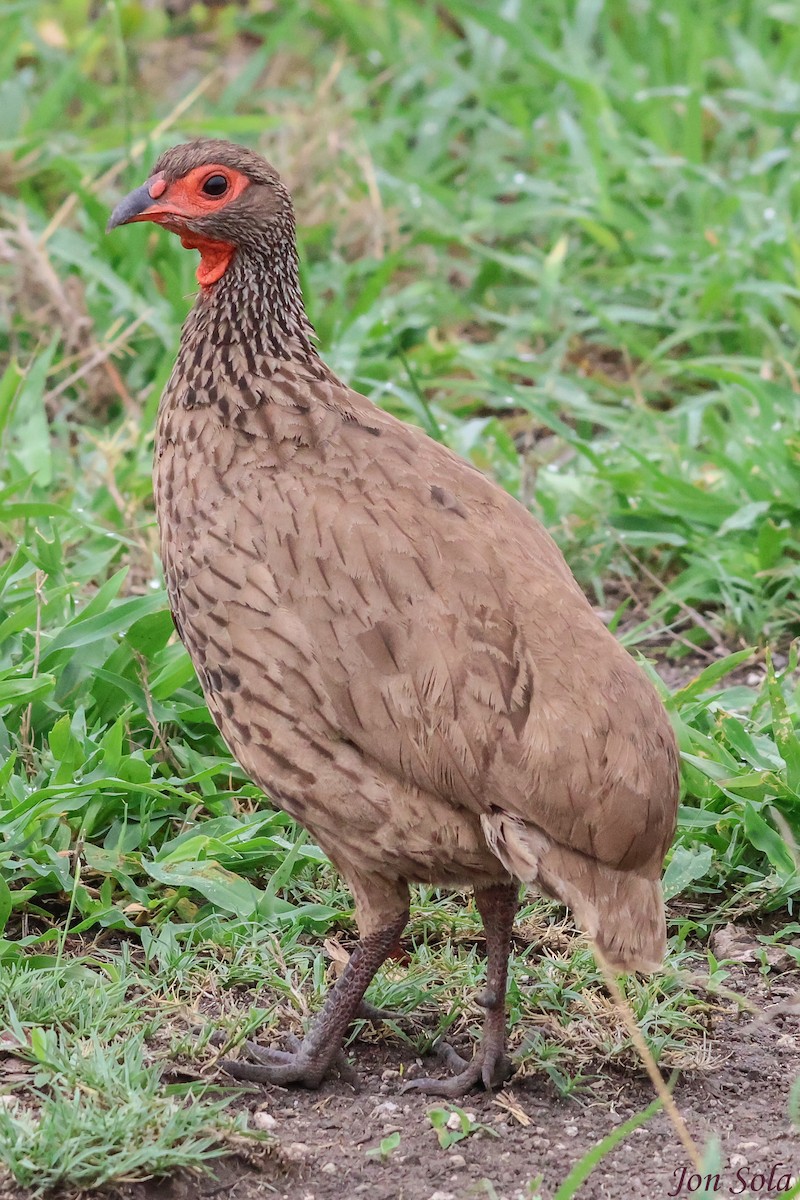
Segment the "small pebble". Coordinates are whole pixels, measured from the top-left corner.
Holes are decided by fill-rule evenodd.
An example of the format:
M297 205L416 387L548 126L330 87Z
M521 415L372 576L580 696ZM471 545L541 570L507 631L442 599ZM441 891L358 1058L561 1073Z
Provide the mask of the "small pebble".
M327 1162L320 1168L322 1172L330 1175L336 1174L337 1170L336 1164L333 1162Z
M385 1100L377 1104L372 1111L371 1115L372 1119L387 1118L399 1111L399 1105L393 1101L389 1100Z
M299 1160L307 1156L309 1152L309 1148L307 1144L302 1142L292 1142L284 1147L284 1152L289 1159L294 1160Z
M457 1153L449 1156L448 1160L450 1165L455 1168L462 1168L466 1167L466 1158L462 1155Z
M453 1112L448 1117L446 1123L446 1129L453 1131L461 1130L461 1119L459 1113Z
M272 1132L277 1126L277 1122L274 1116L270 1112L263 1110L253 1112L251 1121L253 1128L257 1130Z
M578 1127L574 1125L568 1125L564 1127L564 1134L571 1138L577 1136L578 1132Z
M440 1190L437 1190L429 1196L429 1200L456 1200L454 1193Z
M734 1154L730 1156L730 1168L735 1171L748 1165L748 1160L743 1154Z

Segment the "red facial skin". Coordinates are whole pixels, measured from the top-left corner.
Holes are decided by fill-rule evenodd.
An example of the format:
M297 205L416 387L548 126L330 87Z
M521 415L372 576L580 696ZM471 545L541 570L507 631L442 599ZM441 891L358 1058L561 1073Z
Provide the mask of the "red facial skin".
M129 220L134 221L151 221L179 234L183 247L199 250L202 257L195 276L202 288L208 288L219 280L229 265L235 249L233 244L204 237L187 229L183 221L200 217L221 209L234 200L250 185L250 180L243 174L229 167L215 164L206 164L193 169L180 179L168 184L162 176L154 176L148 182L147 187L154 204ZM201 189L210 176L223 176L228 182L228 189L221 197L206 196Z

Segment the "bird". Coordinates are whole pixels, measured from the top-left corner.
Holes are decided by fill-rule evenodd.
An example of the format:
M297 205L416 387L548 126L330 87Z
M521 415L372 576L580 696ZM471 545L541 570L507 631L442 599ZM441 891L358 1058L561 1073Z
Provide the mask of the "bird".
M182 329L177 359L163 393L156 423L153 480L164 576L175 627L193 662L211 715L244 771L315 839L352 891L359 941L303 1039L283 1049L251 1045L251 1058L225 1064L236 1078L313 1088L342 1068L344 1034L364 1009L366 988L399 941L408 921L410 883L471 891L485 931L486 968L482 1035L469 1061L448 1049L446 1076L423 1076L406 1086L456 1099L475 1087L500 1088L515 1071L507 1047L506 994L512 931L523 888L562 902L614 971L654 971L666 952L666 923L660 876L675 829L679 789L678 750L669 718L653 684L592 608L549 533L531 512L474 465L349 387L323 361L301 294L293 203L277 172L257 151L205 137L165 150L147 180L114 207L107 229L146 220L180 236L183 247L199 250L198 295Z

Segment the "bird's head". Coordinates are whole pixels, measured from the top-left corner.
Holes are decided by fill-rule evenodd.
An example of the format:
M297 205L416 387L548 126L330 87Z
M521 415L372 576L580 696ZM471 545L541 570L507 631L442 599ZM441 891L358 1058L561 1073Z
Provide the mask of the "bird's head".
M107 230L132 222L151 221L179 235L183 246L200 250L201 261L197 271L198 282L205 288L210 287L223 276L238 249L255 250L287 237L292 238L294 226L291 201L275 170L259 154L223 140L201 139L169 149L160 156L146 182L127 195L115 208L108 222Z

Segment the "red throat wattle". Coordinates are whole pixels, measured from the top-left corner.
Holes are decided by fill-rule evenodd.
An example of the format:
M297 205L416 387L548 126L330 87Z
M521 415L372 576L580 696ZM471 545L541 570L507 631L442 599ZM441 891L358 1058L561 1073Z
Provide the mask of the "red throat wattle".
M198 250L201 255L201 260L197 268L196 277L201 287L208 288L218 281L227 269L232 258L235 248L234 244L213 240L187 231L181 234L181 243L185 248Z

